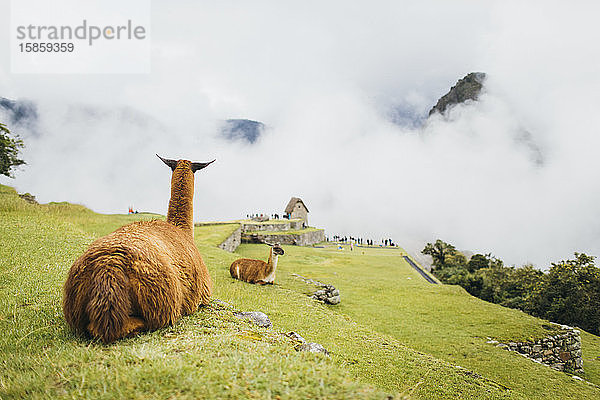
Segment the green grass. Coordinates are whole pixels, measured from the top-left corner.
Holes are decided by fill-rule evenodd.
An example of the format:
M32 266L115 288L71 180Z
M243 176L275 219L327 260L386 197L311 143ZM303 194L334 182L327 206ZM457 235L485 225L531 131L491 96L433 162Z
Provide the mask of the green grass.
M471 296L458 286L438 285L429 284L400 257L402 249L355 248L352 253L346 248L343 252L332 246L322 249L285 246L286 255L279 260L278 273L280 287L307 294L314 288L291 276L292 272L334 285L341 290L342 300L341 305L329 307L332 311L356 321L413 349L426 353L455 365L459 365L510 389L511 394L532 398L580 399L585 398L600 398L600 391L590 385L573 380L570 376L532 362L515 353L506 351L487 343L489 337L500 341L527 340L536 339L553 333L555 328L548 329L546 322L517 311L482 301ZM584 378L599 385L600 338L583 331ZM357 368L352 371L362 379L392 390L394 384L386 377L373 378L368 370ZM259 245L242 245L238 251L246 257L258 257L266 251ZM320 340L327 343L328 339L325 334ZM369 348L375 358L378 351Z
M0 398L41 398L56 397L79 398L274 398L385 398L382 391L353 379L351 375L331 359L323 356L296 352L292 342L277 332L255 327L233 317L232 311L213 304L182 320L175 326L106 346L74 337L67 328L60 307L62 286L70 265L97 236L108 233L125 222L129 222L140 216L108 216L95 214L79 206L59 205L32 206L18 199L11 188L0 187ZM215 254L224 253L213 245L223 239L211 233L207 245ZM221 227L225 236L231 227ZM200 227L196 234L203 235Z
M585 378L594 383L600 386L600 337L588 333L582 330L582 351L585 373Z
M209 226L203 226L195 227L195 236L199 237L202 244L206 246L217 246L223 242L227 238L236 230L240 227L238 223L226 223L222 224Z
M216 248L238 225L197 226L194 237L215 282L215 297L232 305L226 308L215 302L171 327L106 346L77 338L68 331L60 307L62 285L71 264L94 239L126 223L155 215L99 215L80 206L65 204L31 205L18 198L13 189L0 185L0 398L300 398L385 398L386 393L425 399L447 399L600 398L600 390L485 343L485 336L516 339L545 333L540 320L478 300L453 287L428 284L399 258L396 250L355 248L355 252L285 246L286 254L280 259L276 286L255 286L229 278L229 263L242 256L267 259L266 245L242 245L236 255ZM343 301L339 306L325 306L306 297L312 287L292 277L293 271L340 287ZM583 347L587 379L598 381L599 337L583 334ZM296 352L291 341L281 334L293 330L331 350L331 357ZM275 326L271 330L255 327L233 317L233 309L266 312Z

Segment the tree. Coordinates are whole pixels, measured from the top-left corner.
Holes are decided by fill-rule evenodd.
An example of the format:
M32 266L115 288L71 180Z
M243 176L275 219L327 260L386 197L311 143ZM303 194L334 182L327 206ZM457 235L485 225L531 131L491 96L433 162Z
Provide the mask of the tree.
M462 269L466 270L467 263L467 259L464 254L458 251L454 250L449 254L445 257L445 267L448 268L448 267L453 268Z
M471 258L467 264L467 268L471 273L476 271L482 268L488 268L490 265L490 261L488 256L481 254L474 254Z
M476 293L466 288L470 293L484 300L499 304L507 307L520 309L525 311L528 310L528 302L534 288L544 276L543 272L535 269L532 265L529 265L518 268L512 267L506 267L500 264L497 259L493 258L490 267L477 270L472 275L474 281L480 281L481 285L478 292Z
M475 254L469 261L450 244L437 240L434 244L428 243L421 253L432 255L435 267L431 270L441 282L447 284L460 285L472 295L484 300L507 307L519 309L533 315L559 323L578 326L594 334L600 334L600 269L594 265L594 257L576 253L574 259L553 263L551 269L546 273L536 269L531 264L519 268L504 265L503 261L489 254Z
M434 244L428 243L422 251L423 254L430 255L433 259L433 265L437 268L435 269L442 268L446 265L446 257L447 257L456 253L455 247L438 239Z
M11 170L17 166L25 164L25 161L19 159L19 148L23 148L23 141L17 137L12 139L9 129L4 124L0 123L0 175L4 175L9 177L13 177Z
M600 334L600 269L594 265L594 257L585 254L575 253L575 259L553 263L549 271L536 286L529 302L529 307L534 315L565 324L578 326L594 334Z

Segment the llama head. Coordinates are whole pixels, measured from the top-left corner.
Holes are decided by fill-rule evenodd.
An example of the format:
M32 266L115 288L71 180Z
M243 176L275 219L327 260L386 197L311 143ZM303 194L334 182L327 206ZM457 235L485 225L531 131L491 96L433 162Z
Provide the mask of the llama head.
M189 168L192 172L196 172L196 171L204 168L215 161L217 160L213 160L205 163L197 162L193 162L186 160L178 160L166 159L156 154L166 165L170 167L173 172L179 166L182 168Z
M284 254L284 250L280 247L280 243L271 244L269 243L265 243L272 247L272 250L273 254L278 255L282 255Z

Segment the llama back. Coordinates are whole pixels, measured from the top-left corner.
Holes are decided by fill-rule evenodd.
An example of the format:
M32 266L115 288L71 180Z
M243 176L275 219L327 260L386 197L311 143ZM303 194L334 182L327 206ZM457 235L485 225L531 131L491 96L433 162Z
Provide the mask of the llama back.
M142 221L127 225L116 230L113 234L126 235L130 243L135 249L137 260L147 261L153 266L161 268L159 272L169 274L176 273L182 286L184 297L184 315L194 312L199 303L205 305L209 303L212 290L212 282L206 266L193 240L185 231L167 222L160 220ZM122 241L119 237L116 241Z
M141 329L156 329L175 322L180 316L195 311L199 303L207 303L211 293L211 280L205 265L192 240L180 229L163 221L147 221L130 224L120 228L111 234L97 240L73 265L64 287L63 309L67 321L74 330L100 338L105 342L110 342Z
M142 221L123 226L113 233L117 237L113 240L118 243L128 240L129 251L134 257L135 262L133 268L134 276L156 275L156 281L146 282L161 286L161 276L165 275L177 281L183 296L182 303L182 314L186 315L195 311L200 303L204 305L209 304L212 291L212 282L206 266L193 240L185 231L165 221L158 220Z

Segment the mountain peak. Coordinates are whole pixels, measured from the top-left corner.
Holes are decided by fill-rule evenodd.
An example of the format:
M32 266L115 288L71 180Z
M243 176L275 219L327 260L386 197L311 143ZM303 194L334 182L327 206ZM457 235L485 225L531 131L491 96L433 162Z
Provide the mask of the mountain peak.
M266 126L261 122L245 119L226 119L221 129L221 134L226 138L230 140L244 140L251 144L255 143L258 138Z
M473 72L468 74L457 82L450 90L450 91L440 98L434 107L429 112L430 117L435 112L443 113L450 107L456 104L464 103L468 100L477 100L482 89L486 78L486 74L482 72Z

